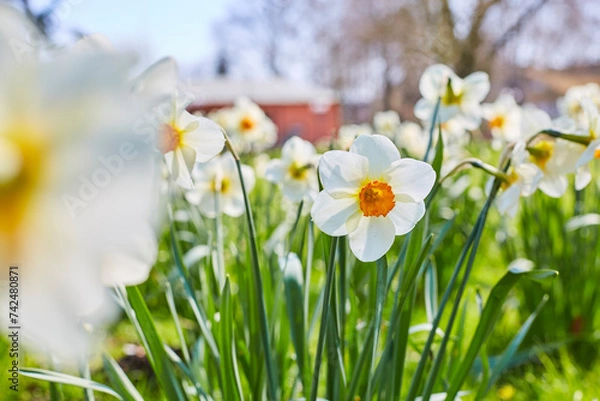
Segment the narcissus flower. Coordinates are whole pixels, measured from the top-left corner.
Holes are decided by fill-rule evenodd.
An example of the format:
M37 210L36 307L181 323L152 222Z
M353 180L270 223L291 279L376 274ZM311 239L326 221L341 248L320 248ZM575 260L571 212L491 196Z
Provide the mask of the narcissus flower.
M510 93L502 93L494 103L483 104L483 116L488 123L489 128L494 140L502 142L513 142L521 139L521 111L514 98Z
M312 200L318 194L318 185L316 172L316 168L318 161L318 156L314 147L311 143L295 136L286 141L282 148L281 159L274 159L269 161L266 172L265 177L268 181L279 184L284 195L293 202L298 202L304 199Z
M138 79L134 88L138 94L153 95L161 90L167 91L168 96L156 109L156 116L159 120L157 127L157 137L156 146L161 153L163 153L170 173L178 185L185 189L193 189L193 182L191 176L191 171L195 162L206 162L222 152L225 140L220 127L212 121L206 118L190 114L186 109L193 99L191 95L178 90L176 85L177 67L173 59L165 58L149 68Z
M423 98L418 101L414 108L415 116L424 121L431 121L438 99L441 99L438 114L438 121L443 123L451 119L458 119L467 130L477 129L481 121L481 103L487 95L490 89L489 75L483 72L475 72L461 80L449 67L438 63L427 68L420 79L419 88Z
M337 148L344 150L348 150L356 138L361 135L369 135L374 133L371 126L367 124L348 124L340 127L338 131L337 142Z
M578 123L583 123L586 119L585 112L582 106L582 100L587 98L593 102L598 107L600 107L600 85L596 83L589 83L584 85L574 86L568 89L564 97L557 99L557 107L563 116L564 115L570 117Z
M351 250L358 259L365 262L377 260L390 249L396 236L410 232L425 213L424 198L430 193L435 181L435 173L429 164L411 159L401 159L399 152L389 138L379 135L362 135L355 140L349 151L328 151L319 160L319 172L324 189L317 196L311 211L312 218L320 230L331 236L339 236L348 235Z
M591 99L585 98L582 101L582 108L584 112L584 118L581 125L582 125L580 133L588 137L590 141L589 145L585 149L582 153L576 165L577 168L581 168L594 159L600 159L600 114L596 105Z
M234 158L230 153L225 153L206 163L197 163L194 169L193 174L195 185L194 189L186 193L186 198L189 202L198 206L201 213L210 218L214 218L223 213L232 217L240 217L244 212L245 208L242 188ZM254 172L250 166L242 165L242 174L246 190L250 192L253 188L255 184L255 177Z
M564 194L568 186L568 180L567 175L576 171L576 163L581 154L582 145L561 139L551 139L543 137L527 147L529 155L529 161L535 165L544 173L539 183L540 190L550 197L558 198Z
M401 122L399 115L393 110L384 111L378 112L374 115L373 119L373 123L376 133L386 136L392 139L396 136L400 128Z
M514 146L512 155L510 168L507 172L507 181L503 182L501 186L501 191L496 200L496 205L501 213L514 217L518 209L520 196L527 197L533 194L536 190L543 175L542 171L534 164L528 160L525 142L519 141ZM488 185L492 183L491 179Z
M245 97L241 97L236 100L233 108L227 108L210 115L218 120L223 126L232 139L232 142L239 152L245 153L250 152L260 152L270 148L277 142L277 128L273 122L257 104Z
M67 52L38 59L32 54L30 58L13 61L9 54L0 61L0 256L3 277L8 277L7 268L16 263L22 282L22 303L19 323L27 330L27 340L44 351L61 356L80 357L89 351L90 339L82 329L81 323L102 324L113 314L115 306L101 280L105 270L105 258L115 250L127 254L133 250L132 238L146 229L154 210L154 167L152 149L132 130L138 115L131 95L129 78L133 57L123 54ZM0 4L0 22L8 15L15 25L23 18ZM14 35L4 36L5 24L0 29L0 49L9 48ZM5 329L8 316L3 314L0 318ZM111 277L120 282L120 271Z

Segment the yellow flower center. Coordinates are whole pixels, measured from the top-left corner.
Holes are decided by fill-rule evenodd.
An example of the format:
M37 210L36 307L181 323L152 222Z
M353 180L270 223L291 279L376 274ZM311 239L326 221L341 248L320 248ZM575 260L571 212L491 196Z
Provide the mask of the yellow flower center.
M459 105L461 102L463 93L456 93L454 92L451 84L451 80L449 78L447 85L446 91L444 95L441 100L442 103L447 106L454 105Z
M304 165L300 165L296 163L292 163L289 168L288 171L292 178L298 180L302 180L306 179L309 170L311 166L310 164Z
M252 118L249 116L244 116L240 121L239 126L239 130L243 133L249 131L251 131L256 125L256 121Z
M162 129L159 133L157 144L157 148L164 154L171 152L180 147L182 143L183 132L184 131L173 125L169 124L165 124Z
M214 192L219 192L223 194L227 193L231 188L231 180L228 178L224 178L219 181L217 178L214 178L211 183L211 191Z
M552 156L554 152L555 142L547 140L542 140L535 144L534 146L528 147L529 155L530 153L530 160L541 169L545 171L547 163Z
M597 148L594 153L594 158L599 159L600 159L600 148Z
M359 193L359 204L364 216L371 217L385 216L395 207L395 196L390 185L382 181L374 180L365 184L361 189Z
M505 118L502 116L497 116L490 121L489 120L489 125L490 129L496 129L494 128L501 129L502 129L505 123Z
M15 240L22 222L36 192L40 188L45 172L44 165L45 161L44 152L44 144L28 127L17 127L8 130L6 135L0 134L0 184L0 209L2 213L0 220L0 241L11 241Z
M511 169L511 172L506 176L507 180L506 181L502 181L501 186L502 189L505 190L507 189L517 181L519 177L518 176L514 169Z

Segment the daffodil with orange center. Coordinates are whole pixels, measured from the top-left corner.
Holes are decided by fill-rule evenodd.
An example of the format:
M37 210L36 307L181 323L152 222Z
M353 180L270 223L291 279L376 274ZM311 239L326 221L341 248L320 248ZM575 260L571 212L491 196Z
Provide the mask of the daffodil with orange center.
M318 193L318 184L316 170L319 157L314 147L311 143L296 136L293 136L283 145L280 159L274 159L269 161L265 174L265 178L272 183L278 184L281 189L284 196L293 202L298 202L304 199L312 201Z
M425 162L400 157L398 150L389 138L381 135L361 135L354 142L349 151L328 151L320 158L318 170L324 189L317 196L311 211L312 218L319 229L331 236L348 236L350 248L355 256L360 260L366 262L374 261L385 255L392 245L396 236L406 234L412 230L425 213L424 199L432 189L436 176L431 166Z

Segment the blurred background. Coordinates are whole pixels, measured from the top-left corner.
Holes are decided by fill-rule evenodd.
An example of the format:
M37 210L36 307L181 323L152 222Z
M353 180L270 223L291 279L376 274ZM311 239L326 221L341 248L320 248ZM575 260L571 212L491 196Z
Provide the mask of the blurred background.
M368 121L377 110L395 109L403 119L413 119L412 108L419 96L418 80L425 67L437 62L450 65L461 77L480 69L490 74L493 87L488 100L495 98L500 88L511 88L518 102L532 102L551 113L555 112L555 100L573 85L600 81L600 2L593 0L268 0L181 1L4 0L21 8L35 20L42 31L57 44L67 44L88 33L104 34L118 48L135 50L141 57L140 69L169 54L179 62L183 79L197 96L193 109L207 111L230 104L238 95L246 95L263 107L280 128L280 138L299 133L310 139L328 135L341 124Z

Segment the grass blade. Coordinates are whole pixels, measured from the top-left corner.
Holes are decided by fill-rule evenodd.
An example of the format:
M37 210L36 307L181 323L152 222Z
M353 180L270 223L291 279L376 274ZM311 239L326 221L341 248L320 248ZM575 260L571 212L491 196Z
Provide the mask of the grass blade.
M143 401L143 397L139 393L126 374L116 361L108 355L105 354L102 356L104 369L108 377L111 384L119 394L124 401Z

